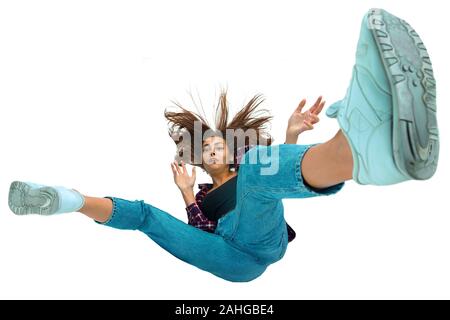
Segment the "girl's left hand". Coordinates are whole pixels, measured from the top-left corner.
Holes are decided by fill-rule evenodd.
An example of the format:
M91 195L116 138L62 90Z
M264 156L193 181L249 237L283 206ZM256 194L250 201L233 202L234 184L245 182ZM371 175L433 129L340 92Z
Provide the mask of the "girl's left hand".
M288 127L286 133L289 135L295 135L297 136L301 133L307 130L312 130L315 123L319 122L319 118L318 115L321 111L325 105L325 101L322 101L322 95L316 101L313 106L303 113L302 110L306 103L306 99L303 99L289 119L288 123Z
M176 161L175 161L171 163L171 166L175 183L180 190L181 192L192 191L193 188L195 184L196 177L196 173L195 166L193 166L192 170L192 174L190 177L184 162L182 160L181 163L181 168Z

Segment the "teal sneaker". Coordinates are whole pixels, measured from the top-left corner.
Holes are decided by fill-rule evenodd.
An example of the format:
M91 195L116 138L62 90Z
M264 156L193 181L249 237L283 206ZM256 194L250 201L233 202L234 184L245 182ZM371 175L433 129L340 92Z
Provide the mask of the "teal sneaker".
M439 138L436 114L436 85L430 58L420 37L407 22L381 9L371 9L365 16L362 22L351 82L344 99L332 104L325 113L330 117L336 118L351 147L354 165L353 178L359 184L387 185L413 179L420 180L430 179L436 171L439 153Z
M29 182L13 181L10 186L8 202L10 208L15 214L20 215L34 214L47 215L70 212L75 212L82 208L85 201L83 196L77 191L60 186L47 186Z

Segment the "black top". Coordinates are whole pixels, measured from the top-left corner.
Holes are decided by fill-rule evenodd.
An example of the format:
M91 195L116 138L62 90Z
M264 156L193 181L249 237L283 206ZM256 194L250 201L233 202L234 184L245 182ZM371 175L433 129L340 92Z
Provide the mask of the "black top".
M230 211L235 208L236 202L236 195L237 175L232 178L228 180L217 188L207 193L201 204L199 206L205 216L210 220L217 221L223 216Z

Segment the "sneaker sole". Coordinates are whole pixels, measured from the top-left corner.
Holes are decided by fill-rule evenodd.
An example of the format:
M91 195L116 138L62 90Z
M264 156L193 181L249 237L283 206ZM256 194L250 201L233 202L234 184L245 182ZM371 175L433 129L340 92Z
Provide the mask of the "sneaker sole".
M44 215L49 215L53 214L57 211L59 204L59 196L56 190L51 187L44 187L33 189L30 186L23 182L15 181L10 186L8 201L10 209L17 215L37 214Z
M436 114L436 84L429 55L421 39L414 29L405 21L381 9L371 9L368 14L369 27L377 44L391 86L393 103L393 151L395 163L399 170L413 179L422 180L429 179L436 172L439 154L439 137Z

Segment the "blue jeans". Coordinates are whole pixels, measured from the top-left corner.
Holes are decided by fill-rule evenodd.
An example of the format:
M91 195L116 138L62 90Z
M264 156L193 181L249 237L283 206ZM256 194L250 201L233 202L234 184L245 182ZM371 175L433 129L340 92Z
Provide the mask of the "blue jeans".
M114 197L104 197L113 200L113 212L109 220L102 224L115 228L130 230L138 230L144 233L159 245L177 258L228 281L241 282L250 281L260 276L269 265L281 259L286 252L288 241L282 198L302 198L334 194L343 187L344 182L330 187L318 190L305 185L301 172L301 162L306 151L313 145L280 144L268 146L256 146L247 151L243 157L238 172L236 203L235 208L220 219L214 234L200 230L177 219L168 213L141 200L131 201Z

